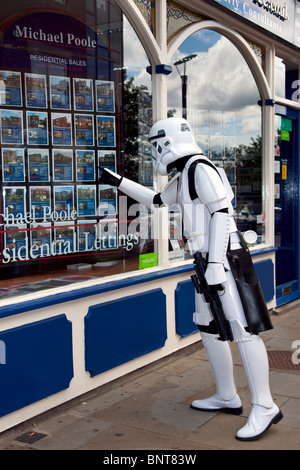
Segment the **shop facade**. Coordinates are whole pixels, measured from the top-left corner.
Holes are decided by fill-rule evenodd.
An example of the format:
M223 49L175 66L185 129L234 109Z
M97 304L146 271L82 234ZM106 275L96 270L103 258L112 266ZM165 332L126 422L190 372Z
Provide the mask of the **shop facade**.
M191 278L193 267L182 222L182 209L178 206L147 209L99 180L101 167L106 167L159 192L169 180L154 173L147 136L153 121L170 116L185 116L193 127L197 141L205 154L226 171L234 194L233 204L238 227L242 232L253 230L258 236L250 251L270 309L300 297L298 248L299 200L299 118L300 8L298 1L220 0L203 1L131 0L46 0L17 1L14 6L4 5L0 14L1 235L0 292L0 432L199 341L199 333L193 321L194 293Z

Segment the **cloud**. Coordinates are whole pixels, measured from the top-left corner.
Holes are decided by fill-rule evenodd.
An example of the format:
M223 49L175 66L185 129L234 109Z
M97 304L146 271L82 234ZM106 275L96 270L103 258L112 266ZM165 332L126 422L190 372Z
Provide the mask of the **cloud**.
M245 61L237 49L224 37L220 36L219 40L204 54L193 50L192 52L198 54L198 58L187 63L186 68L188 79L188 99L193 102L193 106L226 110L242 108L257 102L259 98L257 87L252 75ZM181 90L179 86L179 75L175 69L169 82L169 100L177 103L177 106L180 102ZM177 50L175 60L179 59L181 54Z
M198 58L186 63L186 74L188 78L187 109L221 111L225 113L234 111L236 123L236 132L238 131L240 141L249 140L251 136L255 137L261 133L261 113L257 103L260 98L257 86L249 68L239 51L228 39L223 36L216 34L212 36L202 34L199 49L195 50L195 39L191 43L194 48L187 54L182 54L178 49L173 59L175 61L189 54L196 53ZM180 108L182 95L180 77L175 67L168 81L168 107L173 108ZM215 43L203 53L203 38L213 38ZM200 122L194 122L194 126L199 126ZM183 73L183 65L179 71ZM218 132L214 129L214 134Z

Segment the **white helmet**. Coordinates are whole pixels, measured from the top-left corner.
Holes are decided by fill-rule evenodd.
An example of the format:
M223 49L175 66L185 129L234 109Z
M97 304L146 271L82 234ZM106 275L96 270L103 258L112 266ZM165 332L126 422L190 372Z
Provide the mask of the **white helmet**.
M152 150L153 164L158 173L162 175L166 175L170 173L172 169L176 166L175 162L177 162L180 158L197 154L202 154L200 147L196 144L195 139L190 126L186 120L182 118L169 118L158 121L154 124L150 130L148 139L152 146Z

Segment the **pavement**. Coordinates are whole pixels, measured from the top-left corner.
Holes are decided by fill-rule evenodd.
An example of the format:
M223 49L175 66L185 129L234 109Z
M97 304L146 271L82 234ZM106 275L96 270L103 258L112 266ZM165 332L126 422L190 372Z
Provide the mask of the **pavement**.
M0 434L0 450L49 450L148 451L180 452L208 450L300 450L300 300L277 309L272 315L273 329L261 335L268 351L270 366L270 384L274 400L283 412L284 418L257 441L249 442L240 442L235 439L235 434L245 423L251 407L248 385L235 343L231 344L235 368L235 375L237 388L243 403L243 415L237 416L214 412L204 412L191 409L189 404L195 399L201 399L215 393L214 379L201 342L191 346L168 357L101 388L87 395L38 417L13 429ZM116 454L109 453L109 458Z

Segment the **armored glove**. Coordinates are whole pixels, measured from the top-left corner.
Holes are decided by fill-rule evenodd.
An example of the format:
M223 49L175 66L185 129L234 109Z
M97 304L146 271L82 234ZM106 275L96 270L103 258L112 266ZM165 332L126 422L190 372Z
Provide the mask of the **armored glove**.
M99 182L103 184L107 184L113 186L119 187L120 183L121 185L122 178L121 176L117 174L106 168L103 168L99 167L99 169L101 172L100 179L99 177Z

